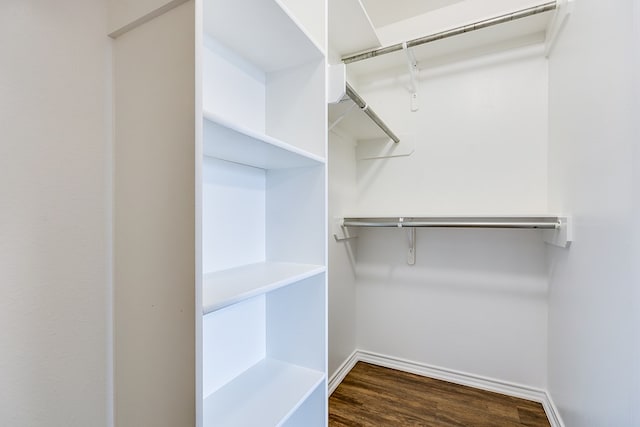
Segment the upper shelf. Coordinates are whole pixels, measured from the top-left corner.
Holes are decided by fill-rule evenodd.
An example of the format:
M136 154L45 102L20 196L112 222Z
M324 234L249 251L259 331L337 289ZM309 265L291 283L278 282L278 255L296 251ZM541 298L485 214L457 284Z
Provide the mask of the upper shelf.
M269 72L288 68L305 63L324 56L323 50L300 29L289 15L275 1L253 0L208 0L204 5L204 29L206 33L254 64L265 72ZM244 24L238 26L239 21Z
M547 45L551 44L561 20L557 19L558 11L567 9L563 1L539 2L532 6L497 14L489 17L480 15L474 20L469 12L465 18L470 20L457 22L453 19L448 27L443 26L429 14L407 21L406 26L410 27L405 34L406 39L402 39L401 23L395 24L395 31L387 31L395 35L395 39L389 38L384 47L372 52L375 56L356 62L352 62L353 57L360 52L354 51L343 55L343 59L349 66L350 75L356 76L406 66L406 55L402 48L402 42L406 41L421 68L512 48L541 43L547 41ZM471 3L461 2L454 7L461 8L472 8ZM423 28L431 28L431 32L424 32ZM416 28L421 30L416 34Z
M341 54L356 52L380 47L381 45L372 23L360 0L329 0L328 14L329 38L329 43L331 47Z
M323 164L324 160L318 156L312 154L265 134L260 133L227 120L214 114L204 111L204 145L203 149L204 155L264 169L279 169L312 166Z

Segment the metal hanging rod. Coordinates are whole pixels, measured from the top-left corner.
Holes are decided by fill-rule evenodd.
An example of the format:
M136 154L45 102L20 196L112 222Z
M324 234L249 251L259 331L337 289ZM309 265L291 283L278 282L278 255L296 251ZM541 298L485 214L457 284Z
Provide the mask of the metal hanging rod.
M346 85L346 93L363 112L382 130L396 143L400 143L400 139L396 135L368 105L354 90L347 82Z
M561 227L561 218L557 217L466 217L462 218L448 217L392 217L388 218L344 218L341 223L342 226L349 227L386 227L403 228L407 227L458 228L498 228L521 229L557 229Z
M546 3L507 14L473 23L419 38L411 40L406 42L406 46L409 48L462 34L473 31L501 24L511 21L543 13L554 10L558 7L557 1L551 1ZM398 51L403 50L403 43L400 43L376 49L361 53L343 57L342 61L347 64L379 56Z

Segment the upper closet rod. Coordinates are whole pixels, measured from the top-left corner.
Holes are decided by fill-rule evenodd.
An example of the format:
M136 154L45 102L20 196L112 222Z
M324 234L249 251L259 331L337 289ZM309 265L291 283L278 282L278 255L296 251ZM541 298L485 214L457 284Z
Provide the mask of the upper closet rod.
M540 5L524 9L511 13L488 19L471 24L455 28L431 35L415 39L406 42L407 47L412 47L451 37L472 31L497 25L511 21L543 13L554 10L558 7L557 1L551 1ZM403 50L403 42L393 45L376 49L358 54L343 57L342 61L347 64L402 50Z
M387 134L395 143L399 143L400 140L395 134L382 120L354 90L347 82L346 84L346 93L354 102L365 113L375 122L377 126Z

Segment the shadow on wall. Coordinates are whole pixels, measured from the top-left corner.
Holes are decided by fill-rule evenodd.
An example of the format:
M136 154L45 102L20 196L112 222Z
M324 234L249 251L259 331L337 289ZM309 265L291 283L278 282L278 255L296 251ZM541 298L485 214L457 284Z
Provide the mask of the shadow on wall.
M416 229L416 263L413 267L407 264L408 243L408 230L388 229L362 229L359 234L356 273L360 283L369 286L395 287L400 286L407 288L419 287L437 290L458 291L473 294L501 294L526 298L547 299L548 290L547 249L539 230L483 230L461 229Z

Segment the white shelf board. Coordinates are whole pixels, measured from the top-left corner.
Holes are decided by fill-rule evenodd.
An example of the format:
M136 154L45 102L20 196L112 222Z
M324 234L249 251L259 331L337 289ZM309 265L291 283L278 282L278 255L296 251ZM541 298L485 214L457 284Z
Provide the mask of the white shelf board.
M542 44L545 40L545 33L554 15L553 11L539 14L455 36L414 47L412 49L418 63L419 69L442 65L483 55L535 44ZM359 76L378 73L399 68L406 72L407 64L406 55L402 50L392 53L352 63L347 65L350 75Z
M316 388L322 385L325 378L324 373L306 368L267 358L252 367L223 387L204 399L203 410L204 426L230 427L281 426L310 395Z
M239 267L205 274L203 282L203 313L206 314L258 295L269 292L296 282L322 273L326 271L326 266L317 265L276 262L265 262L251 264Z
M255 0L209 0L204 3L204 31L219 42L225 45L264 71L269 72L285 69L323 57L323 53L315 43L301 30L281 7L275 1Z
M339 55L344 55L380 47L381 45L373 25L369 17L360 0L329 0L328 9L328 24L329 44Z
M204 111L204 139L203 155L264 169L278 169L315 166L325 163L323 158L300 149L280 140L232 122L212 113Z

